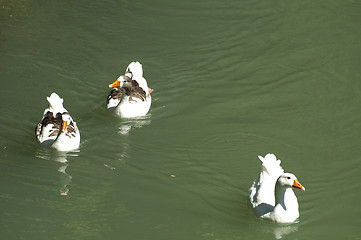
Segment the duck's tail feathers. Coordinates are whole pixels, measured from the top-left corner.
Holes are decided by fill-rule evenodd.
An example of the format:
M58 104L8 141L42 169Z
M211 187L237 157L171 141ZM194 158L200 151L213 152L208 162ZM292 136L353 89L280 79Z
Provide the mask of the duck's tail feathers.
M137 61L138 62L131 62L128 66L126 70L126 73L130 72L130 74L131 72L133 77L142 77L143 75L143 71L142 64Z
M277 177L284 173L284 171L282 167L280 166L281 162L281 160L277 159L277 158L274 154L270 153L268 153L265 157L261 156L258 156L262 163L262 168L261 177L266 175L264 174L266 174L269 176L277 176Z
M63 99L58 96L54 91L50 96L51 97L47 97L47 100L49 104L49 108L54 112L60 112L64 111L63 103Z

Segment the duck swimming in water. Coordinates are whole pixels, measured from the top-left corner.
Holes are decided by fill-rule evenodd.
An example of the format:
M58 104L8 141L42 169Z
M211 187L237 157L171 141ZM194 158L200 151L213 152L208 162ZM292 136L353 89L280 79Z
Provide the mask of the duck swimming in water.
M35 134L37 139L41 144L45 146L54 148L60 151L71 151L79 148L80 142L80 133L75 121L72 118L68 112L63 106L63 99L59 97L56 93L52 93L47 99L49 104L49 107L45 109L42 120L38 124L35 130Z
M133 62L128 65L124 75L120 76L116 81L109 85L109 88L113 88L108 96L107 101L107 108L114 111L115 115L125 118L130 118L143 116L147 114L150 108L152 99L150 94L153 90L148 87L146 79L143 76L143 70L142 65L138 62Z
M283 169L280 165L281 161L277 159L275 155L269 153L264 157L258 156L262 163L262 169L259 178L255 180L249 191L249 200L252 210L258 217L282 223L290 223L295 221L299 216L299 207L297 199L292 189L293 188L300 189L304 191L305 189L300 183L294 174L290 173L284 173Z

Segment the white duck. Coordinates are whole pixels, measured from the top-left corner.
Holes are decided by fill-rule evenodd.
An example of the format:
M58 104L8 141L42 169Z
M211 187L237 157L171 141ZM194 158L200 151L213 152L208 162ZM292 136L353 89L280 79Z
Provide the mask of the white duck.
M124 75L120 76L116 81L109 85L109 88L113 88L108 96L107 103L107 108L110 110L114 110L114 113L119 116L125 118L129 118L143 116L147 114L150 108L151 104L151 98L150 94L153 90L148 87L146 79L144 79L142 65L138 62L133 62L128 65Z
M45 109L42 120L38 124L35 130L35 133L38 140L42 145L54 148L60 151L69 151L74 150L78 148L80 144L80 134L76 122L72 118L68 112L63 106L63 99L59 97L56 93L52 93L47 99L49 103L49 107Z
M262 162L262 168L259 179L255 180L249 191L249 201L254 213L260 218L267 219L277 222L284 223L290 223L295 221L299 217L298 202L296 197L292 189L292 187L304 190L306 189L300 184L295 175L288 173L284 173L284 171L280 165L281 161L277 159L275 155L268 153L265 157L259 156L258 157Z

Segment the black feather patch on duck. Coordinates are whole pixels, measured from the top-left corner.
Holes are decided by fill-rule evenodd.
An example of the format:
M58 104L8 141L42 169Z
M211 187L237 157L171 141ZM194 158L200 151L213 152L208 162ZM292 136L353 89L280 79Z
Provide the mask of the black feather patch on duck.
M38 136L41 134L43 127L48 126L46 125L51 124L53 125L49 135L48 137L55 136L57 136L58 135L62 125L62 114L58 112L54 118L54 116L52 112L48 111L49 112L46 112L41 122L38 123L35 130L36 135Z

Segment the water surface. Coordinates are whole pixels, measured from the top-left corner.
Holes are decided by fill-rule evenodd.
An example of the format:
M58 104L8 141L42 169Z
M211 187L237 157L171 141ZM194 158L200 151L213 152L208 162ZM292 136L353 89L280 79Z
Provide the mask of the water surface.
M361 84L360 3L356 1L277 1L163 1L63 1L57 2L26 0L17 1L5 0L0 3L0 102L0 165L2 169L0 199L0 232L4 239L251 239L361 239L360 223L360 162L359 151L361 126L360 121ZM306 188L305 192L297 191L301 215L298 224L282 225L261 221L254 217L247 205L248 189L259 173L260 165L257 155L263 155L273 151L281 160L285 170L294 173ZM112 116L105 110L105 100L109 90L107 86L123 73L127 65L134 60L142 62L149 86L155 89L150 113L142 119L124 120ZM81 132L81 147L77 152L61 153L40 147L35 140L34 129L47 105L45 98L55 91L64 99L64 105L76 120Z

